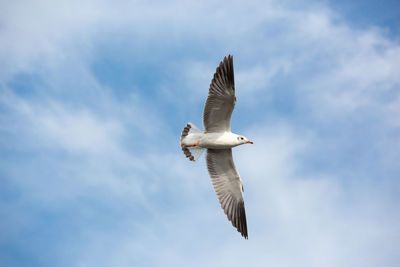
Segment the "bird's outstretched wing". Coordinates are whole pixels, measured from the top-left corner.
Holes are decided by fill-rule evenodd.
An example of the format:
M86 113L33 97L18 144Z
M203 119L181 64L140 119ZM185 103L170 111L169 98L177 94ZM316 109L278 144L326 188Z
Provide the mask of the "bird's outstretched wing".
M207 149L207 165L209 173L210 174L212 183L217 194L222 208L234 227L238 230L244 238L248 238L246 218L243 195L243 186L239 175L235 167L232 156L232 149Z
M230 131L230 120L236 101L234 79L233 58L229 54L227 59L226 56L217 68L209 88L209 94L205 106L203 114L203 121L205 132L221 132Z

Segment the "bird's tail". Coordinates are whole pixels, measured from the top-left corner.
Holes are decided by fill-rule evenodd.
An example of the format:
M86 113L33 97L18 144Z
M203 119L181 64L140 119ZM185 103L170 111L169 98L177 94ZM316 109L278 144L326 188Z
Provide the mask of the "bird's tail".
M183 152L187 158L192 161L196 161L201 155L204 150L205 149L197 146L190 147L188 145L196 143L201 137L204 133L192 123L189 122L184 128L181 135L180 141L181 147Z

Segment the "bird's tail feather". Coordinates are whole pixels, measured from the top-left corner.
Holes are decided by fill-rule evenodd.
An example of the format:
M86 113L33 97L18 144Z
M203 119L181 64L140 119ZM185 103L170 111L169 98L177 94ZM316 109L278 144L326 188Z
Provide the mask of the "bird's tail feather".
M189 160L194 161L196 161L201 155L204 150L205 149L197 146L191 147L186 146L189 144L193 144L200 139L203 132L192 123L189 122L184 128L182 132L180 141L182 150L185 155Z

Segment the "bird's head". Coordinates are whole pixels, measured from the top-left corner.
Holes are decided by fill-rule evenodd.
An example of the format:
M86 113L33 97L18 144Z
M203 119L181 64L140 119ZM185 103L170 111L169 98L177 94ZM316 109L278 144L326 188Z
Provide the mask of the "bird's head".
M237 141L238 139L239 144L244 144L248 143L249 144L253 144L253 142L248 140L245 136L237 136Z

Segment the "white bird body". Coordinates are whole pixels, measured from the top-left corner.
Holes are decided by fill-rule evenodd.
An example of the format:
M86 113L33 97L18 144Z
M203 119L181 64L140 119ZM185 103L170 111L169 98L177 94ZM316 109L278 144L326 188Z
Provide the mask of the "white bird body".
M201 147L209 149L226 149L234 147L240 145L240 143L238 140L238 135L235 134L231 132L224 132L220 133L205 133L201 138L198 145Z
M197 146L202 148L213 149L226 149L234 147L244 143L239 142L240 136L231 132L219 132L217 133L194 133L189 140L184 140L182 143L187 146L188 145L198 142Z
M237 171L233 161L232 152L232 148L245 143L253 143L243 136L232 133L230 129L230 120L236 102L234 81L233 60L229 54L228 58L225 57L218 67L210 85L209 94L204 108L203 117L204 132L191 123L188 123L184 128L181 135L181 148L185 155L192 161L196 161L206 148L208 153L206 157L208 172L222 208L234 227L239 231L244 238L248 239L246 215L245 212L242 181Z

